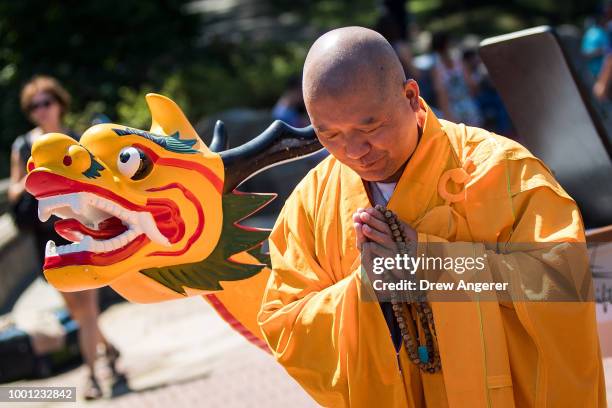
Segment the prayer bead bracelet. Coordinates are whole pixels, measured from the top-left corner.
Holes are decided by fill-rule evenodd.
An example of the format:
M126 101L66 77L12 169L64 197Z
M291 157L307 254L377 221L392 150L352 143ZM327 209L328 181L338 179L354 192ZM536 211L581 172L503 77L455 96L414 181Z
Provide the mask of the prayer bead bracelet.
M408 303L398 301L396 292L392 291L391 294L392 299L391 302L394 315L400 329L402 340L408 353L410 361L419 367L423 372L434 373L441 370L441 362L439 351L434 343L435 328L432 310L428 303L418 298L413 302ZM399 223L396 215L391 211L380 205L378 205L374 208L383 215L391 231L401 255L409 254L408 245L413 244L406 236L404 231ZM408 329L409 319L405 316L410 312L408 309L410 305L414 305L414 310L418 319L415 323L416 338L412 337ZM419 344L418 327L419 322L420 323L424 338L424 344Z

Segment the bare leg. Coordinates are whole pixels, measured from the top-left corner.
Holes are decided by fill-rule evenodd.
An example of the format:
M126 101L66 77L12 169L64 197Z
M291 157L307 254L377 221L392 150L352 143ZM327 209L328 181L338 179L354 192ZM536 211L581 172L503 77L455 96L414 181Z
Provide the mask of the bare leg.
M94 368L97 355L97 347L101 335L97 322L99 313L97 291L95 290L87 290L87 291L67 293L62 293L72 318L78 322L79 326L79 344L82 355L89 370L90 383L86 392L86 397L96 398L101 395L95 376Z

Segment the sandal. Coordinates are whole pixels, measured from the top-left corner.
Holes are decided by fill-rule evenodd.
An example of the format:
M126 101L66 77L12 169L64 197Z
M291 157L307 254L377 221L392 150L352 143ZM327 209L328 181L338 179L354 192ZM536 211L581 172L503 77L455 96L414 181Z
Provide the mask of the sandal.
M94 376L90 375L85 385L84 396L85 400L93 400L101 398L103 394L102 390L98 382Z
M118 359L121 355L119 351L111 344L109 344L111 343L107 344L105 352L109 367L110 367L112 371L115 377L118 373L116 368L116 364Z

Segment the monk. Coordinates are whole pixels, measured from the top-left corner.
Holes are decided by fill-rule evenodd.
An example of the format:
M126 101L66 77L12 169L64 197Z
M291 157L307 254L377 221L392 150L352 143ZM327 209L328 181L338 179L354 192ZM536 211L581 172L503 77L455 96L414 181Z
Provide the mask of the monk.
M593 302L497 301L429 302L435 325L434 341L442 368L431 372L421 369L408 354L392 310L386 302L368 301L372 290L359 265L367 243L392 243L393 234L382 213L373 207L378 203L396 214L405 238L426 252L437 243L465 243L471 255L486 257L484 273L493 281L510 280L519 287L533 277L561 276L574 281L585 278L573 275L577 264L587 259L570 244L584 242L584 229L577 205L559 185L545 165L517 143L484 130L440 120L420 97L417 82L407 78L390 44L376 32L361 27L347 27L325 33L311 47L304 66L303 91L307 111L318 137L331 154L305 177L286 201L269 239L272 269L258 319L267 344L288 373L323 407L603 407L607 405ZM515 250L523 243L565 244L553 255L537 251L528 253ZM411 334L419 337L424 330L416 319Z

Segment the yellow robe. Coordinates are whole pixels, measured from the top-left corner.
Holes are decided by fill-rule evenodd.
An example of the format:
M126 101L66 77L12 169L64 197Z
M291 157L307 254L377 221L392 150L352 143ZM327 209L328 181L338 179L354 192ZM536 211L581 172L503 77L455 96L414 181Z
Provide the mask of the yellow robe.
M263 334L275 357L318 403L327 407L606 407L603 373L593 302L432 302L443 371L426 375L408 360L404 347L396 354L385 319L377 302L366 301L360 270L360 255L355 245L352 215L357 208L371 206L360 176L331 156L314 169L302 180L284 206L269 240L273 268L258 318ZM489 132L437 119L428 107L423 135L387 206L417 230L420 248L426 248L429 242L468 241L474 256L487 254L486 274L519 279L554 272L572 276L568 265L545 262L539 255L497 254L490 247L491 242L512 253L512 243L551 242L585 242L582 221L576 205L543 164L519 144Z

